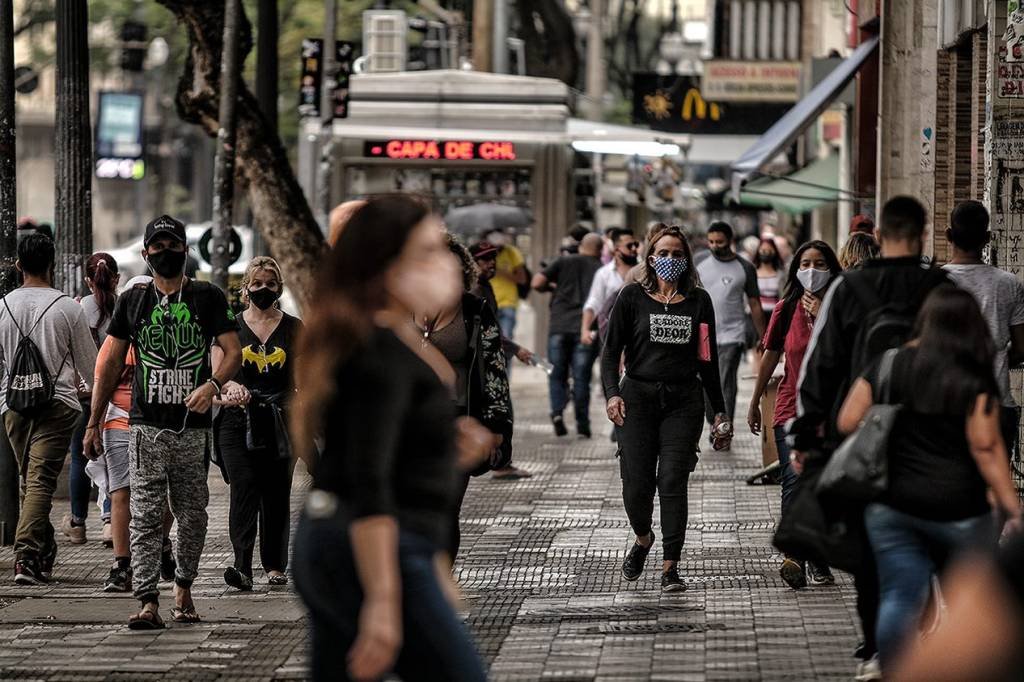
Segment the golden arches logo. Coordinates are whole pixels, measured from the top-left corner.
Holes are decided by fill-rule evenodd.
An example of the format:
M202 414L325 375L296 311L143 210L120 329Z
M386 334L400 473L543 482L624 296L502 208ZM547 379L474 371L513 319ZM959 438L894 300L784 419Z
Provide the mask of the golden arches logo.
M721 117L721 110L717 103L708 103L696 88L691 88L687 91L682 107L681 116L683 120L690 121L695 118L698 120L704 120L710 116L711 120L718 121Z

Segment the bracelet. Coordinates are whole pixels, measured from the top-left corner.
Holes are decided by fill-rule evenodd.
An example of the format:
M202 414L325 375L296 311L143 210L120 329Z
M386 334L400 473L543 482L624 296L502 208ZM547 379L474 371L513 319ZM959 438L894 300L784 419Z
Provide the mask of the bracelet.
M216 396L220 396L222 392L222 386L215 379L211 377L211 378L207 379L207 383L213 384L216 390Z

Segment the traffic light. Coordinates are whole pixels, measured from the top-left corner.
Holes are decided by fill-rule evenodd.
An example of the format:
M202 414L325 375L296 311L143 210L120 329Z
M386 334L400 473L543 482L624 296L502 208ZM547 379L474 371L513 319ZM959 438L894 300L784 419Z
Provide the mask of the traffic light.
M142 72L147 49L147 25L129 19L122 26L120 37L122 42L121 58L120 62L123 70L131 72Z

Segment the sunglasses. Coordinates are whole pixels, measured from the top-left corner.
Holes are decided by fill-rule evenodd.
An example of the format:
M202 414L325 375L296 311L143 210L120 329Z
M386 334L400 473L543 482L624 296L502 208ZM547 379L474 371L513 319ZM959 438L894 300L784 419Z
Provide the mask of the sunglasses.
M640 243L636 241L632 241L634 242L630 242L623 244L624 247L628 249L636 249L640 247Z

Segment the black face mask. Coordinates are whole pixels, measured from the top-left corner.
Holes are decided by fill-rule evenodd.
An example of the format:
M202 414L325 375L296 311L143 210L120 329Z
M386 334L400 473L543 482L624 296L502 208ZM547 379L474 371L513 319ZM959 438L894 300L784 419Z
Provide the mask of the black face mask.
M624 264L632 266L636 265L638 262L638 256L634 254L620 254L620 258Z
M716 258L720 259L727 258L731 253L731 247L722 247L720 248L714 248L710 249L712 253Z
M248 291L248 297L251 303L261 310L265 310L272 306L279 297L279 293L271 289L264 287L264 288Z
M176 251L169 249L165 249L148 255L147 260L155 273L164 278L170 278L182 274L186 258L186 251Z

